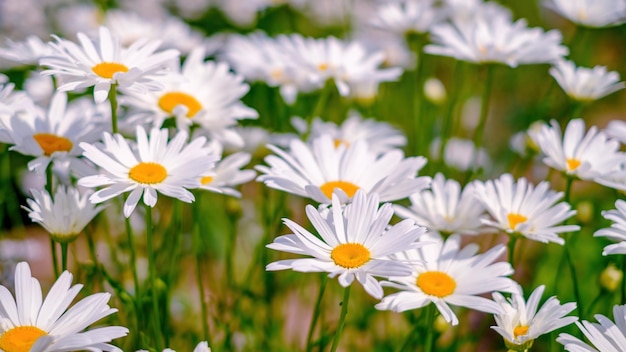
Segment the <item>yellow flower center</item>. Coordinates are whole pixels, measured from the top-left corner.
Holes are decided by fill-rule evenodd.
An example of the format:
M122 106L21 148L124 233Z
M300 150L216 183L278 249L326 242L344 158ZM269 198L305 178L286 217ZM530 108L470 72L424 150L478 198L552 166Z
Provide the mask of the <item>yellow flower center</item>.
M516 327L515 326L513 333L514 333L514 337L517 339L519 336L526 335L528 332L529 327L525 325L520 325Z
M574 171L575 170L581 165L581 161L576 159L567 159L566 162L566 167L568 172Z
M322 71L326 71L329 67L330 66L326 63L320 63L320 65L319 63L317 67L318 69L318 70Z
M341 189L347 196L351 198L355 194L359 187L350 182L342 181L330 181L320 186L320 190L330 199L332 198L333 191L337 188Z
M129 174L129 178L139 183L146 184L154 184L161 183L167 176L167 170L161 165L157 163L151 162L142 162L130 169Z
M335 148L337 148L342 145L345 145L343 146L348 147L350 143L342 139L336 139L335 138L334 143Z
M206 177L202 177L200 182L201 182L202 185L206 185L211 183L213 181L214 177L212 176L204 176Z
M444 272L434 271L430 271L419 274L415 283L425 294L442 298L451 295L454 291L456 287L456 283L453 278Z
M335 247L331 252L331 258L337 265L347 269L351 269L360 267L366 263L370 260L370 251L365 247L361 244L357 243L347 243L345 244L341 244Z
M0 338L0 349L5 352L29 352L36 341L42 336L48 334L44 331L34 326L18 326L6 331Z
M514 230L518 224L522 223L528 220L528 218L527 217L520 214L514 213L509 213L507 216L508 221L511 229Z
M100 77L109 79L113 78L114 74L118 72L128 72L129 69L125 65L113 62L102 62L92 67L92 71Z
M201 103L194 97L188 94L181 92L169 92L163 95L162 95L158 102L159 107L163 110L171 114L177 105L183 105L187 107L188 111L186 117L191 118L197 114L202 108Z
M46 133L39 133L32 136L39 145L43 151L46 156L51 156L55 152L69 152L73 147L73 143L69 139L52 134Z

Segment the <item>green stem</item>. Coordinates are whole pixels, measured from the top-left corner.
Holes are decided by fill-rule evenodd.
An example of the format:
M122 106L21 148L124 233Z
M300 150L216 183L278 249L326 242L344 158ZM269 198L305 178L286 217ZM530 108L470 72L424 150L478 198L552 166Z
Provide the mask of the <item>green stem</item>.
M605 295L605 294L609 292L603 288L601 288L599 293L598 294L594 299L588 308L586 314L582 315L583 319L584 317L588 317L592 314L593 310L593 309L596 305Z
M514 263L514 258L515 248L518 238L519 237L515 234L511 234L510 237L508 245L509 261L510 264L512 268L515 268Z
M208 321L208 309L206 299L205 300L206 295L204 287L204 282L202 272L203 263L202 262L203 247L200 231L201 233L200 220L194 221L192 239L195 255L195 259L196 279L201 307L201 313L203 336L204 340L210 344L210 339ZM193 210L193 219L200 219L201 213L200 209L202 194L197 194L195 203L192 204Z
M407 336L404 343L401 346L397 351L400 352L409 350L410 347L412 343L414 336L418 335L419 331L422 327L417 320L416 320L412 322L413 327Z
M439 148L440 165L445 165L444 156L445 148L452 134L453 128L455 125L455 113L461 92L461 81L457 77L463 77L463 68L466 66L460 61L455 61L455 65L452 83L449 90L450 99L448 103L444 120L441 129L441 142Z
M51 253L53 265L54 273L55 273L55 277L58 278L60 274L58 263L58 256L57 252L56 243L51 237L50 239Z
M621 304L622 304L626 303L626 277L623 276L626 275L626 256L623 257L622 266L622 274L621 295Z
M349 301L351 284L345 288L344 292L344 296L341 304L342 306L340 317L338 325L333 342L331 349L331 352L335 352L338 346L341 335L345 324L345 320L348 310Z
M578 282L575 269L574 264L572 260L569 246L567 241L564 246L565 253L571 276L576 300L577 304L577 308L580 316L584 311L581 299L581 296Z
M133 277L134 293L135 297L139 297L140 292L140 288L138 274L136 266L136 250L133 231L129 218L125 218L125 226L128 242L130 259L130 265Z
M333 84L330 82L326 82L320 93L318 100L311 115L309 115L309 120L307 121L310 127L313 119L317 117L321 117L321 115L324 111L324 109L328 104L332 92Z
M146 242L149 270L149 277L151 288L153 317L155 333L155 342L157 351L161 351L163 346L161 342L162 340L163 332L161 326L159 307L159 297L157 287L157 280L156 265L154 249L154 244L152 218L152 208L146 204L145 208L146 212L146 226L147 244Z
M422 52L423 44L422 36L413 36L409 39L412 44L412 48L417 58L415 72L415 76L413 80L414 91L413 100L413 112L414 134L415 144L414 149L415 155L424 155L428 144L429 130L430 132L426 117L423 113L424 99L424 85L425 65L423 63L425 56Z
M427 331L425 343L424 352L431 352L434 342L434 324L436 312L436 308L433 304L429 304L428 308L427 317L426 327Z
M467 181L469 182L474 173L477 168L477 165L479 150L483 145L484 132L488 115L494 72L494 66L489 64L486 67L486 75L484 87L481 102L481 108L478 125L475 130L473 139L474 151L472 158L472 162L468 171Z
M569 204L570 202L572 186L573 184L574 179L575 178L567 176L569 177L566 177L566 184L564 196L564 202L568 203Z
M66 271L67 270L67 266L68 248L68 244L66 243L60 243L61 247L62 261L62 271Z
M323 296L325 291L326 285L328 280L327 275L323 274L322 273L320 286L312 317L308 333L307 338L306 352L310 352L312 349L312 340L316 325L320 314L321 308L321 304Z
M118 106L117 97L117 84L111 84L111 86L108 95L109 103L110 101L111 113L112 133L118 133L118 123L117 110Z

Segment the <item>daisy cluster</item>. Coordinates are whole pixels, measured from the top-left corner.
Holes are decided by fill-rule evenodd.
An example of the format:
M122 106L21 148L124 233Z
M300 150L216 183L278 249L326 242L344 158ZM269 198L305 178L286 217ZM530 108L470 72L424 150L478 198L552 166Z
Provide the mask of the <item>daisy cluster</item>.
M192 0L108 2L9 0L0 3L0 221L4 230L24 236L22 217L40 225L50 236L50 256L0 261L7 281L0 284L0 350L8 352L40 351L171 351L170 342L200 352L215 350L338 350L413 350L419 345L426 352L506 347L510 351L547 350L558 346L568 351L622 351L626 341L626 291L622 270L607 264L626 254L626 174L626 119L622 111L603 115L601 109L626 87L611 57L624 54L598 45L608 58L596 55L594 39L625 40L615 29L626 23L626 0L543 0L538 15L531 5L477 0ZM51 261L56 280L45 297L31 270L43 273L41 261ZM335 277L343 293L340 312L327 302L338 294L326 284ZM318 297L313 301L316 284L281 270L320 274ZM90 293L70 307L83 285L73 285L70 270L76 271ZM351 286L361 286L366 294L350 303ZM312 303L310 325L303 325L299 315ZM357 304L364 313L347 315ZM338 314L338 321L328 319L327 310Z

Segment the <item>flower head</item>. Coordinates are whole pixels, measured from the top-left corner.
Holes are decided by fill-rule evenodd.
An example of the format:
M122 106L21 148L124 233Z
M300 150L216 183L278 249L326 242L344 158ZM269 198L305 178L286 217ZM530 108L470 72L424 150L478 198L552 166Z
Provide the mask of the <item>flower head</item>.
M206 141L205 137L198 137L186 145L187 133L179 132L168 144L168 130L152 128L149 138L142 126L138 126L136 131L137 139L136 152L120 133L113 136L108 133L104 133L104 145L80 143L84 156L103 169L103 174L82 177L77 184L87 187L106 187L92 194L89 199L94 203L100 203L126 192L131 192L124 205L124 216L129 217L143 194L143 202L153 208L157 201L157 191L171 197L187 202L193 202L194 196L186 189L199 187L201 178L214 164L218 157L210 154L205 145Z
M482 219L483 224L513 235L520 235L536 241L563 244L564 240L558 236L558 233L576 231L581 228L576 225L558 225L576 213L569 204L562 202L557 204L558 200L562 198L563 194L549 189L549 183L545 181L540 183L536 187L528 182L525 178L519 178L516 183L510 174L503 174L498 180L482 182L478 181L474 182L475 196L487 210L491 217Z
M626 254L626 201L619 199L615 202L616 209L602 212L602 216L606 219L612 221L611 227L598 230L594 233L594 237L606 237L615 241L619 241L618 243L612 244L605 247L602 254L604 255L615 254Z
M311 205L306 206L306 213L314 228L319 234L319 238L289 219L283 221L294 233L278 237L267 248L298 254L306 254L314 258L307 258L283 260L268 264L266 270L280 270L291 269L302 272L328 272L330 277L338 276L339 283L344 287L351 285L355 278L372 297L380 298L383 294L382 288L374 276L387 277L409 275L412 271L405 263L389 259L388 255L422 245L416 241L425 231L411 220L405 220L393 226L388 226L394 211L388 202L379 208L379 197L375 194L368 195L363 191L357 191L351 204L342 206L337 195L333 195L331 208L327 211L319 211Z
M236 186L245 183L251 180L256 176L256 172L252 170L241 170L241 168L248 164L251 158L250 154L243 152L239 152L229 155L222 159L222 147L217 141L209 144L211 154L219 156L220 158L216 165L207 172L208 175L202 177L200 181L201 185L200 188L237 197L241 197L241 193L233 188Z
M30 267L25 261L17 265L15 272L15 299L5 286L0 286L0 349L7 352L39 351L43 352L89 350L94 351L122 351L109 343L111 340L128 335L128 329L119 326L103 327L83 331L90 325L118 310L108 306L110 293L95 293L81 300L68 310L68 308L83 286L79 284L72 286L72 274L66 271L61 274L48 293L46 298L42 300L42 291L38 280L31 276Z
M497 292L493 294L494 301L501 306L502 312L494 315L495 320L497 325L491 327L503 337L509 350L520 351L525 351L529 349L535 339L542 335L546 334L575 322L579 318L572 316L565 316L577 308L575 303L568 303L561 305L559 301L555 296L551 297L539 308L539 303L544 292L545 286L541 285L534 290L527 301L524 300L523 293L520 286L517 292L513 292L511 298L505 299L503 295Z
M402 290L385 297L375 308L382 310L390 310L398 312L420 308L433 302L446 321L454 325L458 325L458 319L449 305L460 306L491 313L498 313L502 310L498 304L479 295L496 291L515 292L515 282L505 276L512 275L513 270L510 264L505 262L493 262L504 253L505 249L502 245L497 245L485 253L476 255L479 247L475 244L470 244L461 249L461 236L453 235L444 241L439 234L428 233L420 241L435 242L418 249L410 249L394 255L395 260L412 264L413 273L409 276L392 278L382 284Z
M550 73L569 97L578 101L591 101L599 99L616 91L623 89L625 86L624 82L620 82L619 73L612 71L608 72L605 66L595 66L594 68L576 67L574 62L562 60L555 63L555 65L550 69Z
M560 334L556 341L563 345L566 351L575 352L621 352L626 344L626 305L617 305L613 307L613 314L615 323L611 321L605 316L598 314L594 316L599 323L592 323L588 321L576 322L578 327L591 344L590 345L571 335L564 333Z
M606 27L618 25L626 21L626 0L545 0L546 6L554 10L562 16L579 25L587 27Z

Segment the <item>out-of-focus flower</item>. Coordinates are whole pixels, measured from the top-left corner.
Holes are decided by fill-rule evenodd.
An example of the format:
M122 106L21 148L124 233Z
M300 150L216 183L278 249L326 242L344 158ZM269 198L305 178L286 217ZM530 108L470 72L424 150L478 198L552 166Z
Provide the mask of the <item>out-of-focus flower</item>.
M177 74L171 74L161 80L164 90L157 92L131 92L123 98L123 103L129 105L135 109L128 118L134 122L151 122L154 127L160 127L166 119L173 116L176 120L176 124L179 130L188 130L194 124L205 130L213 137L218 139L224 135L222 131L235 125L238 119L257 118L258 114L255 110L243 104L241 98L249 91L249 86L243 82L243 77L230 73L227 63L217 63L212 61L204 62L204 49L196 49L187 58Z
M610 137L619 140L622 144L626 145L626 121L618 120L613 120L608 123L606 128L603 132L607 134Z
M564 333L560 333L556 341L564 346L565 351L576 352L621 352L626 344L626 305L617 305L613 307L614 323L604 316L599 314L594 316L599 323L592 323L588 321L576 322L576 324L583 334L591 344L588 344L569 334Z
M626 21L626 0L544 0L545 5L562 16L579 25L587 27L606 27L618 25Z
M572 61L559 61L550 69L550 73L569 97L578 101L591 101L599 99L614 92L624 88L625 86L624 82L620 82L619 73L612 71L608 72L605 66L596 66L592 68L576 67Z
M29 207L25 207L31 220L38 223L47 230L55 241L62 243L72 242L82 231L87 224L104 208L101 206L95 206L87 200L89 194L82 194L75 188L66 188L60 185L57 189L53 200L47 191L31 190L33 199L27 199L27 203Z
M340 284L344 287L350 286L355 278L372 297L379 298L383 296L382 288L374 276L388 277L410 275L412 269L404 262L389 259L388 255L427 244L416 241L426 231L411 220L405 220L395 225L388 227L393 214L392 206L388 202L379 208L379 197L375 194L366 195L361 189L355 195L352 203L343 208L338 196L333 195L331 210L321 212L311 205L306 206L307 216L320 236L316 236L289 219L283 221L294 233L278 237L267 248L293 253L310 255L314 258L281 260L267 265L266 269L270 271L290 269L303 272L328 272L331 278L337 276Z
M207 171L207 175L202 177L200 181L200 188L237 197L241 197L241 193L233 188L236 186L245 183L251 180L256 176L256 172L252 170L241 170L241 168L248 164L251 158L250 154L243 152L239 152L222 158L223 147L217 142L213 142L209 144L209 152L214 155L218 156L219 160L215 166Z
M555 192L549 189L549 183L545 181L540 183L535 187L524 178L520 178L515 182L511 174L504 174L495 181L489 180L485 182L475 181L474 186L476 199L482 203L492 218L482 218L483 224L502 231L512 235L520 235L533 240L546 243L551 242L562 244L566 242L557 234L565 232L579 231L580 225L559 225L576 213L569 204L563 202L557 203L564 195L560 192Z
M502 312L494 315L496 326L490 326L502 336L508 349L521 352L529 350L536 338L573 323L579 319L574 316L566 316L576 308L576 303L561 304L555 296L550 297L539 309L539 303L546 287L541 285L534 290L527 302L524 300L522 288L518 286L518 291L512 293L512 297L507 299L499 292L493 293L493 300L502 307Z
M100 203L131 191L125 202L123 212L128 219L142 196L145 204L153 208L157 201L157 191L173 198L186 202L192 202L195 196L186 189L199 187L201 179L217 160L217 156L210 154L204 137L196 138L187 144L188 133L181 131L168 143L168 130L152 128L149 138L142 126L138 126L136 131L137 139L137 147L133 149L121 134L104 133L104 145L81 143L80 147L84 150L84 156L103 169L102 174L83 177L78 182L79 186L90 187L107 186L90 195L91 203Z
M619 288L621 283L623 279L624 274L622 270L618 269L613 263L610 263L601 273L599 277L598 283L600 284L601 288L606 290L610 292L614 292Z
M431 77L425 80L424 87L424 93L426 98L433 103L439 105L444 103L447 98L447 93L445 87L442 82L438 79L434 77Z
M439 7L435 6L435 0L399 0L401 1L385 2L379 3L373 18L370 20L370 24L381 29L395 33L399 35L404 35L412 33L418 33L423 34L428 32L433 25L438 23L444 19L446 14Z
M445 235L453 234L474 235L479 234L483 226L480 220L480 216L484 213L484 209L480 204L476 204L471 183L462 190L459 183L451 179L446 180L442 173L437 173L434 178L429 189L417 192L410 196L411 206L407 208L399 205L394 205L397 215L403 218L409 218L415 220L419 224L426 227L431 231L435 231Z
M523 64L551 63L568 54L568 49L561 45L562 37L561 33L555 30L545 32L539 28L528 28L525 20L521 19L513 23L508 16L501 15L489 16L479 16L471 21L462 21L454 20L450 23L443 23L433 27L431 32L433 44L427 45L424 50L429 54L454 57L459 60L482 64L489 63L499 63L514 67Z
M15 273L15 299L5 286L0 286L1 297L0 301L2 325L0 337L0 349L4 351L37 351L46 352L88 350L100 352L105 351L121 352L121 349L109 344L111 340L128 335L128 329L120 326L101 327L84 331L88 326L103 318L118 311L107 304L111 296L109 293L96 293L82 299L68 310L70 304L82 288L80 284L72 286L72 274L66 271L61 274L46 296L43 300L39 281L31 275L29 265L24 261L17 265Z
M491 159L484 148L479 148L476 160L474 160L475 150L474 143L470 140L453 137L448 140L445 146L444 153L444 161L446 165L460 171L466 171L471 168L476 169L482 168L485 169L489 169L491 164ZM441 139L435 139L430 146L430 154L433 160L440 160Z
M618 241L618 243L612 244L605 247L602 254L604 255L617 254L626 254L626 201L618 199L615 204L616 209L602 212L602 216L606 219L612 221L611 227L598 230L594 233L594 237L606 237L614 241Z
M201 342L194 348L193 352L211 352L211 348L209 347L208 346L208 342L204 341L202 342ZM162 351L164 352L176 352L175 350L168 348L167 348ZM144 350L139 350L135 352L148 352L150 351Z
M397 312L421 308L431 303L435 304L437 308L446 321L454 325L458 325L458 319L449 305L460 306L490 313L501 313L501 307L495 302L479 295L496 291L513 292L517 289L514 281L506 277L514 272L508 262L494 262L505 250L504 246L498 245L484 253L476 255L479 248L477 244L470 244L461 249L461 236L453 235L444 241L439 234L430 234L423 235L420 240L434 243L426 245L422 248L408 250L392 256L396 260L409 263L413 268L413 273L409 276L391 278L389 282L382 282L383 285L402 290L384 297L382 301L375 306L380 310L391 310Z
M620 145L618 141L609 139L603 132L599 132L596 126L592 126L585 135L585 122L581 119L573 119L568 124L563 135L557 122L553 120L550 125L544 125L538 134L531 135L541 150L546 156L543 160L545 164L570 176L586 180L590 180L607 174L615 170L617 165L626 160L626 154L619 151Z
M380 155L370 151L365 141L358 141L348 147L341 144L337 145L331 136L323 135L315 140L309 145L297 139L292 139L288 153L274 146L268 146L276 155L269 155L264 159L269 166L257 166L257 170L263 173L257 179L270 187L312 199L318 202L328 204L333 193L337 194L342 203L349 201L359 189L363 190L370 194L377 193L382 201L391 201L404 198L427 187L430 183L430 177L417 177L417 172L427 163L424 157L413 157L405 158L402 151L394 149Z
M38 37L30 34L25 40L16 42L17 41L7 40L3 47L0 47L0 58L11 62L10 67L25 66L37 66L40 58L51 54L52 52L51 48Z
M160 74L164 73L168 63L175 59L179 56L179 52L173 49L156 52L160 45L160 41L139 40L127 48L121 47L119 40L105 27L100 27L98 40L95 44L83 33L77 33L81 46L67 40L56 37L56 42L49 43L54 52L53 56L44 57L40 59L40 65L47 67L41 74L56 75L62 79L63 84L57 88L62 91L69 91L94 86L94 97L97 104L106 100L112 84L123 88L134 89L142 92L161 89L161 85L154 79Z

